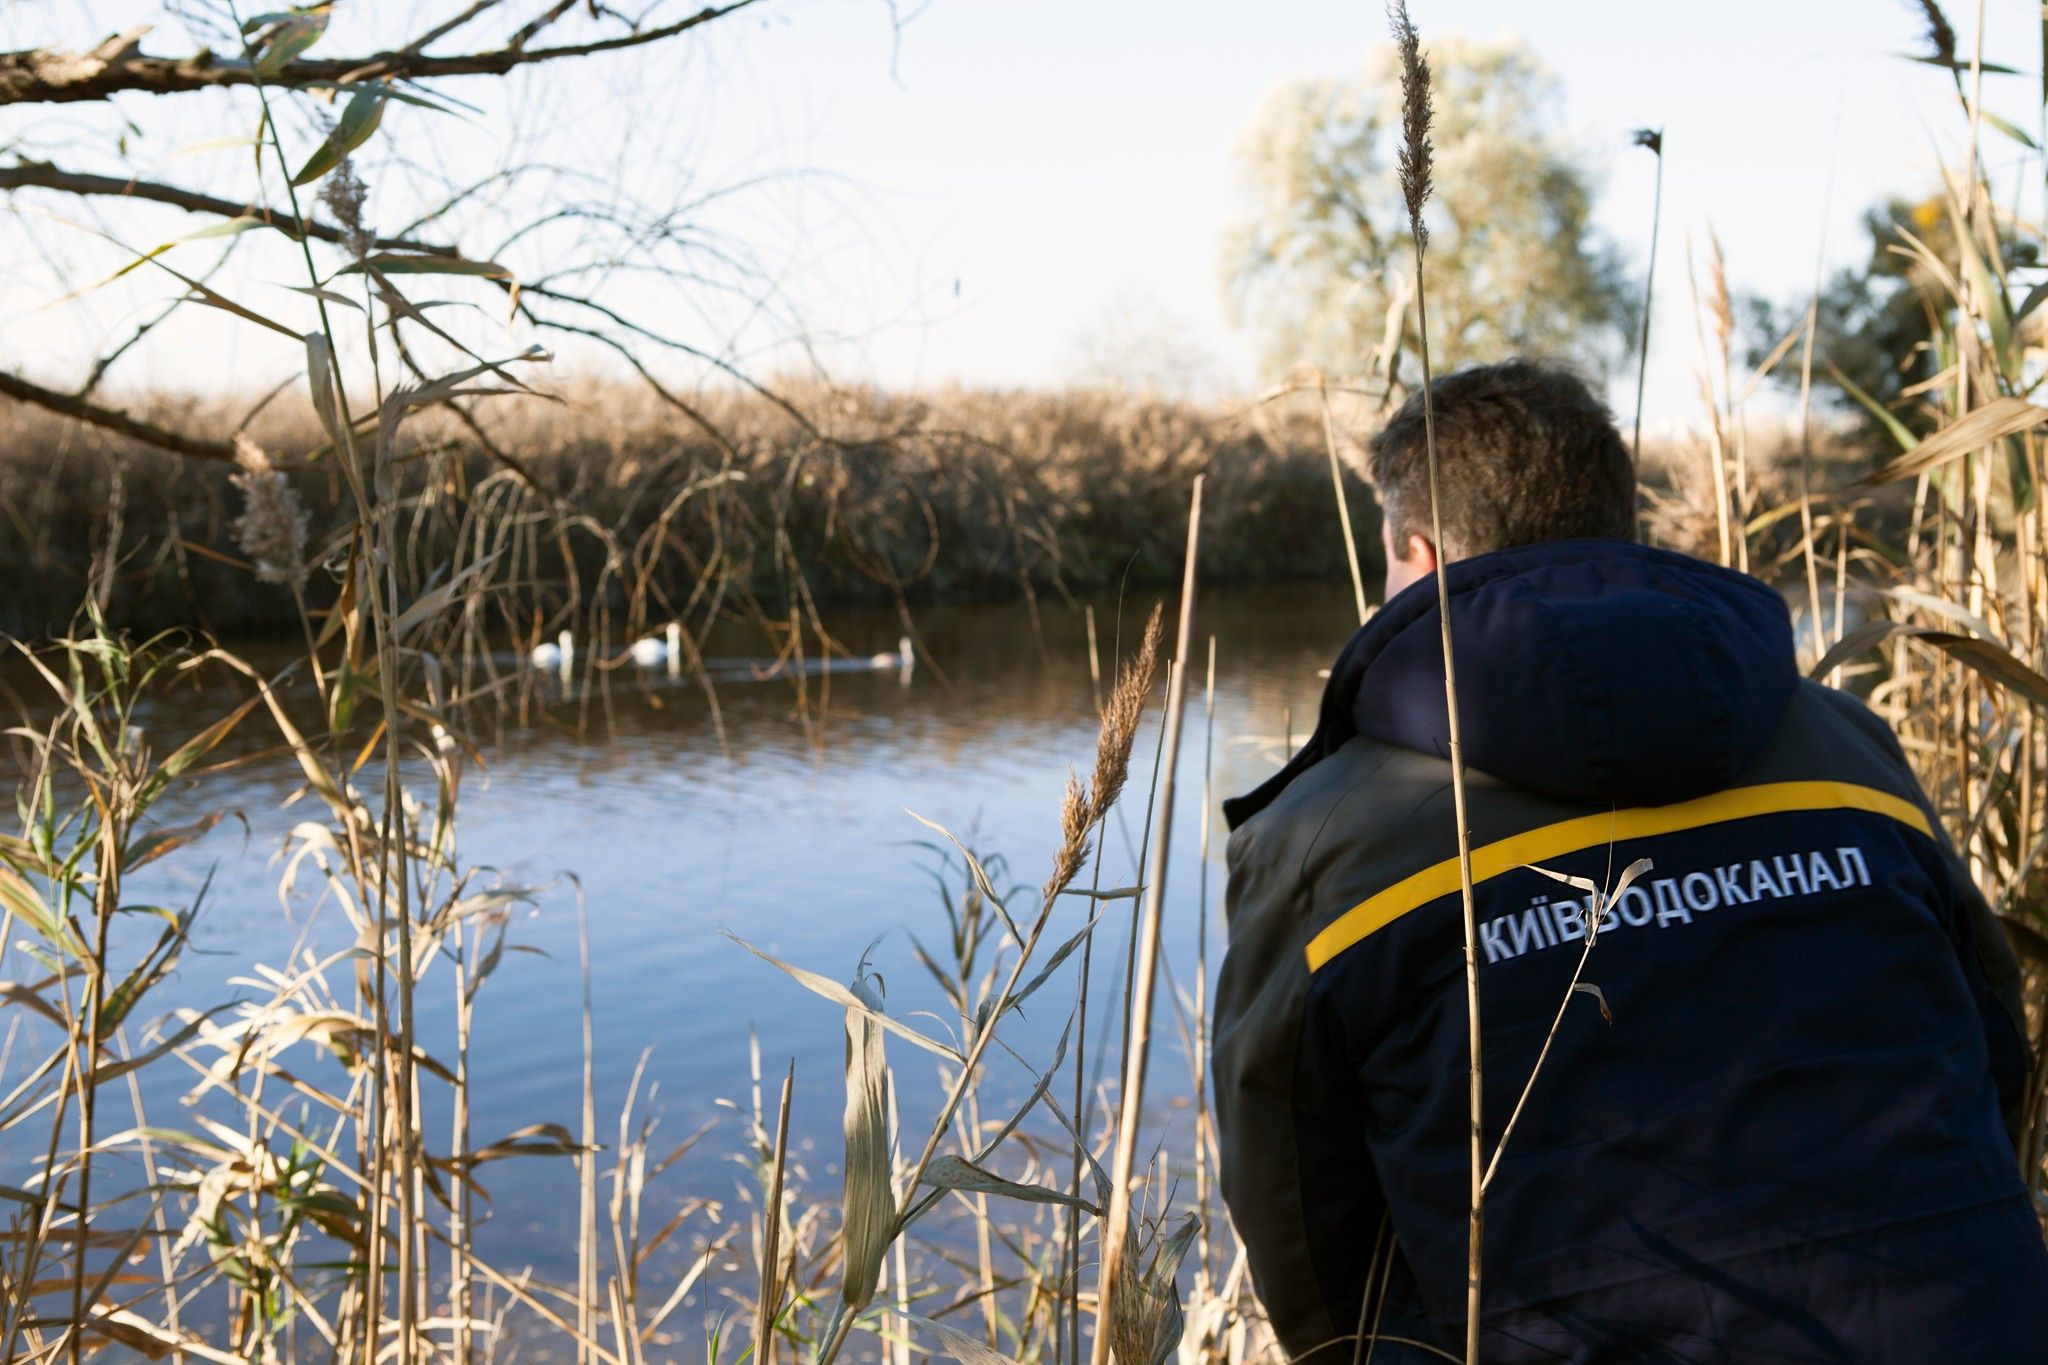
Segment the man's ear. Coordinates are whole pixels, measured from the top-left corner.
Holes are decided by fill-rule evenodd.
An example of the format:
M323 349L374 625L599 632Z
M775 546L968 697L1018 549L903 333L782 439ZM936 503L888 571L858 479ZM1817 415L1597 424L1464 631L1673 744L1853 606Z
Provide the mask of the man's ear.
M1425 575L1436 571L1439 562L1435 546L1428 538L1418 533L1413 533L1407 539L1400 557L1406 566L1416 573Z

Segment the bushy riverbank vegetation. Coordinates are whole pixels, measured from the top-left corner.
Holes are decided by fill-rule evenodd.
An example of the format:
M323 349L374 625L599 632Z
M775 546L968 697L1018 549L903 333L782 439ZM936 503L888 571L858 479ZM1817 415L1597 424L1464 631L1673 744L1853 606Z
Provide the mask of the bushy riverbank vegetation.
M621 614L636 593L681 602L712 564L736 596L781 617L793 602L850 606L1090 593L1122 583L1153 588L1174 579L1187 481L1199 470L1211 479L1214 550L1204 574L1219 583L1331 578L1346 572L1322 430L1312 401L1199 406L1094 392L961 392L915 397L803 387L702 397L685 413L634 382L566 385L556 402L520 398L477 409L474 425L443 411L408 425L395 470L413 557L443 563L481 506L517 523L573 508L571 523L537 540L519 607L548 616L565 603L569 582L604 582L607 559L629 549L636 562L606 584ZM93 584L95 561L116 546L107 618L138 630L194 625L224 636L298 632L293 594L251 573L244 470L226 460L191 460L0 399L0 515L21 550L0 561L0 624L21 635L63 626ZM351 525L346 491L317 457L326 440L309 407L280 403L246 430L283 474L304 517L303 558L317 566ZM157 396L127 405L181 427L234 431L245 405ZM332 577L314 571L304 589L321 608L336 594ZM1355 517L1370 531L1370 501L1354 482Z
M1197 471L1209 477L1211 541L1203 578L1217 584L1342 580L1348 572L1316 391L1203 405L1101 391L958 391L918 397L794 386L770 396L728 392L703 399L686 415L637 383L568 384L550 401L517 398L477 410L474 427L446 413L425 415L408 427L397 473L416 558L441 563L480 505L539 524L555 509L575 510L564 534L539 536L508 622L554 621L569 600L571 582L606 582L615 613L685 600L709 564L727 577L733 598L782 619L793 602L835 607L1089 596L1114 587L1158 588L1174 581L1187 485ZM95 567L115 548L104 616L126 630L193 627L223 638L294 636L301 630L292 591L253 572L248 472L226 460L192 460L0 398L0 518L18 549L0 560L0 627L22 637L61 631L95 584ZM288 484L304 563L325 564L351 523L345 492L316 457L325 440L311 410L281 402L246 427ZM1710 512L1700 437L1656 442L1644 460L1651 516L1665 541L1712 552L1715 533L1685 509ZM1779 418L1758 423L1749 452L1761 501L1774 506L1798 476L1796 435ZM235 430L248 404L153 395L126 406L169 425ZM1376 507L1361 482L1345 478L1354 531L1368 580L1379 556ZM1870 446L1825 439L1814 478L1838 488L1874 459ZM307 601L324 610L337 586L317 569L302 584ZM1361 424L1346 423L1340 456L1354 470ZM631 571L605 573L622 546L637 550Z

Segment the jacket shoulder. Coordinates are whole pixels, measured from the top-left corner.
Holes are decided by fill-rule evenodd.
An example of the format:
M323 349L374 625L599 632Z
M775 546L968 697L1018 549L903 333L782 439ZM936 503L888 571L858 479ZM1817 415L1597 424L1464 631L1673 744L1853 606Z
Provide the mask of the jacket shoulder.
M1379 838L1394 838L1406 817L1449 791L1450 767L1447 761L1356 735L1298 777L1268 807L1231 833L1227 854L1232 875L1265 873L1294 879L1303 873L1318 845L1332 832L1333 821L1348 843L1369 845ZM1369 790L1370 801L1353 799Z
M1925 806L1925 798L1890 725L1854 695L1809 679L1802 679L1776 736L1759 759L1747 781L1823 777L1860 784L1885 791Z

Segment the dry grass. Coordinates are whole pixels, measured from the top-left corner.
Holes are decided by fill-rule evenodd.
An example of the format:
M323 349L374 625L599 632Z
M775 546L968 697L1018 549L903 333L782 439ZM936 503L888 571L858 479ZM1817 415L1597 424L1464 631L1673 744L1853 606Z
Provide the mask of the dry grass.
M504 613L522 639L539 617L551 638L568 602L602 593L621 619L638 604L655 623L679 610L708 578L725 586L725 606L784 621L791 605L983 600L1170 583L1179 569L1176 526L1189 478L1207 472L1217 539L1211 581L1281 581L1342 572L1346 554L1332 519L1322 443L1309 402L1246 413L1080 391L1047 395L964 391L922 399L790 385L774 400L728 391L699 397L696 424L642 386L568 383L558 404L513 397L475 410L475 430L444 410L407 424L397 471L410 555L422 568L454 559L485 516L498 526L521 573ZM0 564L0 627L18 635L62 629L89 587L94 559L116 531L121 559L109 601L110 620L139 631L192 623L222 636L297 634L292 594L249 574L250 541L237 531L249 505L230 466L153 452L12 402L0 401L0 523L22 551ZM327 463L299 458L325 443L309 405L281 398L250 424L250 435L287 474L307 521L314 568L306 589L316 610L335 596L333 559L354 513ZM155 396L126 405L179 429L235 430L244 405Z

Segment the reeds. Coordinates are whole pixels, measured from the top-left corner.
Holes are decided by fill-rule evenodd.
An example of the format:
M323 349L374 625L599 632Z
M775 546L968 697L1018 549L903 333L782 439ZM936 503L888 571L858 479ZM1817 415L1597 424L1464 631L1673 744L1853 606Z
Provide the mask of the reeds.
M1232 406L1203 407L1078 390L1052 393L947 392L919 398L793 382L779 390L805 421L755 394L713 391L698 406L710 430L681 424L658 396L629 384L564 380L554 402L517 394L414 413L397 433L394 498L402 509L408 573L497 556L476 609L491 632L537 644L568 624L612 654L672 618L699 623L711 601L785 630L791 605L825 608L1077 596L1175 583L1185 489L1196 472L1209 476L1214 552L1205 571L1216 583L1287 582L1345 574L1347 557L1329 528L1331 476L1320 418L1310 407L1276 409L1254 425ZM236 531L248 505L231 464L170 456L0 398L0 529L18 549L0 561L0 630L30 638L61 630L87 590L118 468L125 495L124 554L110 585L109 621L136 631L197 624L224 637L297 636L300 617L291 592L251 574L253 548ZM304 517L305 593L315 613L332 605L338 591L330 560L354 512L317 453L328 440L306 398L289 393L269 404L247 429ZM141 394L123 405L181 426L234 430L247 403Z
M1436 579L1463 922L1463 951L1468 1025L1469 1195L1465 1352L1468 1365L1476 1365L1479 1358L1485 1168L1481 1010L1476 951L1478 938L1448 576L1453 551L1444 539L1439 494L1439 463L1434 434L1425 268L1428 235L1422 214L1431 190L1432 171L1430 74L1404 0L1391 0L1389 17L1402 65L1403 139L1399 156L1400 176L1415 254L1417 328L1433 545L1437 558Z
M1204 482L1199 475L1193 483L1174 657L1169 666L1156 825L1145 870L1135 978L1124 1061L1119 1080L1120 1102L1110 1186L1112 1197L1103 1233L1093 1365L1107 1365L1113 1338L1121 1361L1158 1360L1157 1322L1164 1316L1166 1299L1178 1304L1168 1268L1163 1286L1158 1277L1170 1257L1163 1246L1143 1280L1133 1274L1128 1263L1129 1204L1150 1054L1150 1032L1163 928L1164 901L1189 656L1192 642ZM1178 1268L1179 1254L1173 1254L1169 1266Z

